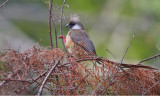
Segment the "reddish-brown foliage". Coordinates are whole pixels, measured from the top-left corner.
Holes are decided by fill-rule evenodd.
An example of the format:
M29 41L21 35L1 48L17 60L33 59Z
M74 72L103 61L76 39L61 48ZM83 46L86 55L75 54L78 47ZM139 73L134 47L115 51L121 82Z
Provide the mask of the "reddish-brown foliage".
M62 49L56 48L49 50L45 48L37 48L36 46L31 49L28 49L26 52L22 53L13 50L9 50L9 51L0 55L0 95L37 95L39 89L42 85L42 83L48 74L54 64L56 66L47 79L44 85L43 90L40 94L45 95L160 95L160 73L159 71L143 65L137 66L132 65L128 64L120 64L110 61L105 58L93 58L87 57L83 59L77 59L71 54L68 56ZM101 65L96 62L101 60ZM58 64L54 63L58 62Z

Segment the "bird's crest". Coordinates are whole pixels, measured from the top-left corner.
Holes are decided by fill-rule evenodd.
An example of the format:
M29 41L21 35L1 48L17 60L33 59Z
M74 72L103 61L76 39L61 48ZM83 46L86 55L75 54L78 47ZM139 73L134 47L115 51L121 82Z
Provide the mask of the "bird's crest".
M77 22L81 21L79 19L79 16L76 14L72 14L74 15L71 15L69 21L73 21Z

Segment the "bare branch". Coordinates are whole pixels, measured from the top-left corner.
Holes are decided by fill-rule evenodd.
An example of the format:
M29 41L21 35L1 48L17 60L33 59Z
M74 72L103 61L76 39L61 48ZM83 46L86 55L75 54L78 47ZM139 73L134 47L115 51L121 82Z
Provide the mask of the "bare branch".
M119 63L118 68L115 74L111 80L109 82L105 89L103 90L102 95L104 95L106 91L109 87L111 83L115 78L117 74L119 71L119 69L121 65L126 54L134 38L135 34L136 31L137 33L138 26L133 33L131 40L123 56L121 60L121 63Z
M33 82L37 81L40 77L44 76L47 72L46 70L45 72L44 72L35 78L34 79L32 82Z
M53 18L54 13L51 13L51 20L52 24L55 34L55 44L57 49L58 47L57 34L57 32L54 22L55 21L59 19L54 20L56 19ZM47 8L47 6L42 2L44 1L40 0L41 3ZM52 3L53 6L53 0L51 1Z
M160 83L160 81L159 81L155 83L149 88L149 89L142 93L142 97L143 96L148 93L151 89L159 83Z
M52 67L46 76L42 83L37 95L40 96L42 92L44 86L48 78L51 74L57 65L58 65L59 61L59 59Z
M94 95L99 87L100 87L101 84L107 80L107 77L106 79L102 81L97 85L96 89L92 91L92 95ZM118 62L116 58L113 54L112 52L107 49L105 50L107 51L112 55L114 59ZM114 71L115 68L116 68L116 64L114 64L115 66L114 68L113 66L112 70L110 70L112 74L112 71ZM108 76L110 73L107 74L107 75ZM121 67L121 69L122 69L122 68Z
M64 7L66 0L64 0L62 7L61 13L60 24L60 34L63 35L62 28L62 20ZM62 38L61 38L64 50L66 51L66 49Z
M0 9L1 8L7 4L8 2L8 0L5 1L5 2L0 5Z
M133 33L131 40L123 56L121 62L122 63L125 56L133 40L135 35L135 31L136 33L138 29L138 26Z
M0 79L2 81L16 81L21 82L25 82L32 83L28 80L24 80L12 79Z
M6 80L3 80L0 84L0 89L6 82ZM8 75L8 78L6 79L9 79L16 74L12 74Z
M5 84L7 80L8 79L9 79L14 76L15 76L15 73L16 75L19 70L16 71L16 72L8 75L7 79L1 82L0 85L0 89L3 85L4 84Z
M112 52L107 49L105 50L107 51L112 55L115 60L116 60L116 58L113 54Z
M155 58L160 56L160 54L153 56L146 59L140 61L137 65L141 64L141 63Z
M58 48L58 44L57 37L57 32L54 22L53 18L52 20L52 24L55 34L55 38L56 48Z
M75 60L77 62L89 61L93 60L98 61L102 61L106 60L107 63L115 64L115 65L119 66L119 64L120 64L120 67L123 68L142 68L151 69L158 70L155 68L153 68L149 66L141 65L128 64L122 63L118 63L111 61L102 57L98 57L96 58L87 58ZM70 62L66 62L68 63L65 63L59 66L67 66L65 65L70 64Z
M52 4L53 0L50 0L49 5L49 29L50 41L51 48L53 48L52 38L51 29L51 25L52 13Z

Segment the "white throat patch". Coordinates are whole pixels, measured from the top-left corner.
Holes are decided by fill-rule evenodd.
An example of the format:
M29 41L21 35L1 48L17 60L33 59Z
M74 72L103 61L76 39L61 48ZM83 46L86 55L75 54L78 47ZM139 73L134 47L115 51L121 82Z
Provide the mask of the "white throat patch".
M81 29L81 26L77 24L70 29Z

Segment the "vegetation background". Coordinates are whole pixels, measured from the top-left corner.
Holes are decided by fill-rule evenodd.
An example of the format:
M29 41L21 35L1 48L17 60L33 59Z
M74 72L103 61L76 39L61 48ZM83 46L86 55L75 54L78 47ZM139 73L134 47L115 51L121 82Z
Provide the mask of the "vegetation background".
M0 3L0 95L160 95L160 75L159 68L160 60L159 53L160 49L159 16L159 9L160 0L91 0L63 0L53 0L52 19L56 19L55 27L60 35L61 27L63 26L63 34L66 35L68 30L65 26L68 22L69 16L72 14L78 14L83 24L85 25L86 31L95 45L98 56L97 58L91 58L86 55L81 60L74 57L67 57L68 53L64 52L62 48L61 40L58 40L58 48L49 49L50 46L48 21L50 21L49 16L48 4L52 1L44 0L1 0ZM52 35L54 39L54 29L52 29ZM96 61L101 62L101 65L96 64ZM144 66L148 64L155 66ZM37 43L39 43L41 47L38 47ZM63 25L60 25L62 21ZM62 15L64 15L62 19Z
M99 57L107 57L108 59L115 60L106 50L107 48L115 56L117 60L121 59L129 43L133 33L137 27L137 30L133 41L125 57L124 63L136 63L143 59L144 59L159 53L160 43L160 0L66 0L67 7L65 7L64 11L65 19L63 23L63 33L67 34L68 29L64 27L68 21L68 17L72 14L78 14L82 22L85 26L86 30L94 44ZM43 4L43 2L47 4L48 0L9 0L9 1L6 7L0 10L0 52L3 52L7 48L11 48L22 51L32 47L38 42L43 46L49 46L50 44L49 40L48 25L48 10ZM63 1L61 0L53 0L54 5L53 7L53 11L58 12L56 5L61 5ZM62 49L62 45L59 39L58 46ZM1 5L5 0L0 0ZM59 25L57 22L56 26L59 27ZM58 35L60 35L58 28ZM54 34L51 35L54 36Z

